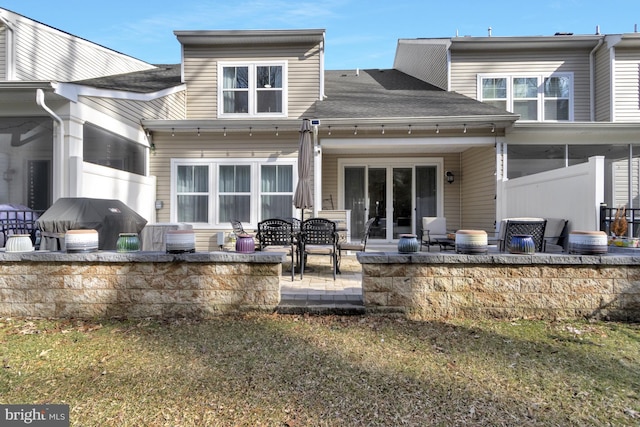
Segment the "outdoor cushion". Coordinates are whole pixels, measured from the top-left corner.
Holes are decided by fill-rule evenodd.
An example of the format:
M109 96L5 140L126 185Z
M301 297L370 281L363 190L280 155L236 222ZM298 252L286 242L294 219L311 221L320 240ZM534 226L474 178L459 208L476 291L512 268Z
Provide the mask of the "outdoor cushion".
M308 254L315 255L313 254L320 255L328 255L333 253L334 251L334 246L332 245L305 245L305 252Z

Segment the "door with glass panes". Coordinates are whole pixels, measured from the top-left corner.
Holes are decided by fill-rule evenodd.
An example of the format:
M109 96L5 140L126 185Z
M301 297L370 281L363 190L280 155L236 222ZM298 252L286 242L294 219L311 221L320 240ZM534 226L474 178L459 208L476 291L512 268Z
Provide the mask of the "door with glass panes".
M351 209L351 240L360 239L364 232L364 223L371 218L375 218L368 239L382 241L390 241L397 240L401 234L416 234L421 228L420 219L424 216L437 216L438 209L437 174L438 165L417 165L413 164L390 166L371 164L359 165L344 165L343 172L344 176L343 183L344 209Z

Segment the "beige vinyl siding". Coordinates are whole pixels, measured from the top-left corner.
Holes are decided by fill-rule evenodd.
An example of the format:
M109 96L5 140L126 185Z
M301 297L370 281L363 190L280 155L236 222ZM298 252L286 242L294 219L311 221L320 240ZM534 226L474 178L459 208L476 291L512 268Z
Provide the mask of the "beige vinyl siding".
M185 96L184 92L179 92L149 101L141 101L96 97L80 97L81 102L86 105L119 120L124 120L129 124L135 126L139 126L142 119L154 119L177 120L185 118Z
M154 143L157 151L149 158L150 175L157 177L156 199L164 202L163 208L157 211L156 222L170 222L171 194L171 159L205 158L209 159L228 158L258 158L273 157L297 159L298 141L298 133L281 133L278 137L255 134L251 137L238 134L229 134L226 138L219 134L215 135L203 134L199 137L195 134L176 133L173 137L169 134L154 134ZM218 250L216 242L218 229L196 229L196 250ZM230 226L224 230L230 231Z
M613 180L613 193L611 198L613 201L613 207L625 206L629 207L628 167L629 163L627 159L618 161L612 162L611 168L611 172ZM634 205L633 208L637 207L637 203L640 192L640 185L639 181L640 173L640 159L634 158L631 163L632 167L632 176L631 185L632 197Z
M508 75L543 74L557 72L573 72L574 94L574 121L590 121L590 95L589 50L575 50L545 50L520 52L516 51L459 52L451 52L451 90L476 99L478 98L477 78L478 74L503 74Z
M6 26L0 25L0 81L3 81L7 79L7 31Z
M10 22L14 23L15 35L15 43L16 79L21 80L49 80L70 81L143 70L153 68L153 66L144 62L63 32L15 14L10 14Z
M219 61L286 61L288 69L287 79L288 83L288 118L301 118L319 97L320 73L320 50L316 46L312 49L293 45L262 49L234 48L218 49L184 46L184 68L185 80L189 87L187 101L187 114L189 119L212 119L217 118L217 65Z
M447 51L448 39L446 40L429 41L419 40L401 40L398 42L394 64L394 68L416 78L422 80L442 89L447 90L448 84L448 76Z
M615 48L614 79L614 114L613 121L628 122L632 121L636 122L640 120L640 51L636 49L631 49Z
M596 52L595 57L595 121L611 121L611 71L610 50L602 47Z
M496 204L496 177L494 173L496 166L496 156L494 147L481 147L469 149L462 153L461 160L463 174L460 179L462 190L461 200L463 217L462 221L464 229L473 229L484 230L491 234L495 232Z

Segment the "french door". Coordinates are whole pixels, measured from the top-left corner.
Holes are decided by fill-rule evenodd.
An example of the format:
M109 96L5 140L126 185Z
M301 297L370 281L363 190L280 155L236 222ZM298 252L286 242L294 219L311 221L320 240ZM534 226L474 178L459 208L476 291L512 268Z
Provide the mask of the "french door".
M365 164L343 164L343 193L344 209L351 209L351 240L359 239L364 234L364 224L370 217L374 219L369 238L373 240L386 241L397 240L401 234L414 234L421 229L420 219L424 216L436 216L441 209L441 191L437 191L441 184L438 179L440 166L436 164L400 164L392 166L372 162Z

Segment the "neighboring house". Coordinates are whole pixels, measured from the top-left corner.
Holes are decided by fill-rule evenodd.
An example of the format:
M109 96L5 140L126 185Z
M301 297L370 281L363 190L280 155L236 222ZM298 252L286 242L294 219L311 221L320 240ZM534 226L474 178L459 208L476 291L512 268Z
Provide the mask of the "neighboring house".
M179 67L170 79L165 78L166 70L53 28L4 9L0 9L0 173L0 203L16 203L40 210L47 209L58 197L92 197L120 199L150 220L154 214L155 180L148 172L148 140L140 123L141 118L147 116L169 118L184 117L184 88L179 79ZM90 79L123 73L130 76L130 84L116 89L82 82ZM140 74L152 77L152 85L136 85L135 77Z
M598 229L597 206L603 202L611 206L639 207L640 105L640 33L613 35L579 35L563 34L535 37L459 37L443 39L421 39L399 40L394 68L450 91L454 91L520 115L520 119L507 130L504 140L498 142L495 153L497 188L497 218L518 215L537 216L563 216L570 219L576 228ZM595 180L572 179L571 166L587 163L592 156L603 156L604 160ZM523 196L515 191L515 187L527 193Z

